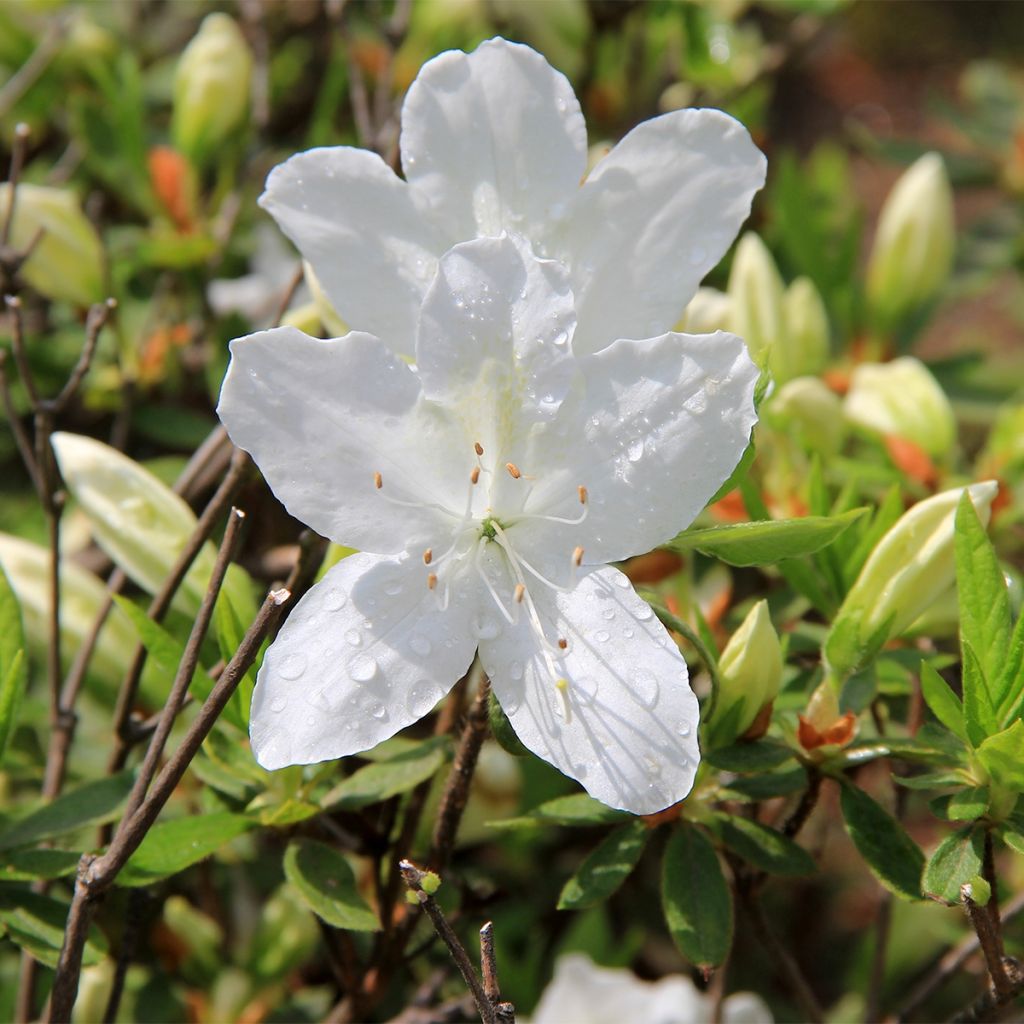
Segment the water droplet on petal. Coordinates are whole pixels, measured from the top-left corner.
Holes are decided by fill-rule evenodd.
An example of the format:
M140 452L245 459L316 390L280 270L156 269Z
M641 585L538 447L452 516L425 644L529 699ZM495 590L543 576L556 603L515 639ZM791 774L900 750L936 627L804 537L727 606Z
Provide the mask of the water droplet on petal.
M388 711L385 705L381 704L376 704L371 708L371 713L374 718L380 720L385 720L388 716Z
M292 680L298 679L306 669L307 661L306 655L300 652L296 652L288 655L284 658L278 668L278 672L281 677L285 679Z
M345 639L348 644L355 647L361 646L362 638L358 630L354 629L350 629L345 634Z
M661 766L655 759L648 754L643 755L644 764L650 777L656 778L660 776L662 771Z
M485 640L493 639L499 635L500 631L500 625L494 620L487 617L479 617L474 622L474 628L477 638Z
M568 343L568 332L564 330L560 330L552 339L554 346L563 347Z
M524 668L521 662L517 661L513 661L509 667L509 675L513 680L518 681L522 679L524 674Z
M635 700L647 709L653 708L657 703L659 696L659 685L657 679L650 670L643 668L635 669L630 677L631 693Z
M627 577L621 574L616 574L613 578L616 585L621 589L630 589L631 585Z
M283 696L279 696L272 699L269 706L271 711L275 713L280 713L284 711L287 706L287 700Z
M332 587L325 593L323 604L325 610L331 612L340 610L347 602L347 595L344 590L337 587Z
M688 737L692 731L692 725L688 722L684 722L678 726L676 732L683 737Z
M583 763L574 764L572 769L574 777L578 780L583 780L587 775L589 769L587 765Z
M595 640L600 643L606 643L610 638L610 633L606 630L601 630L595 631L594 636Z
M417 633L412 635L409 642L410 647L415 654L422 656L426 656L430 654L432 647L430 640L425 636Z
M602 610L602 617L606 620L610 621L614 619L616 614L614 608L609 607Z
M402 592L403 588L402 582L398 580L394 580L387 583L384 588L385 593L390 596L396 596Z
M436 704L440 701L443 695L440 688L428 680L420 680L414 684L409 692L406 703L409 712L417 718L421 717L431 711Z
M372 680L378 670L378 663L374 658L367 655L359 655L350 662L348 669L348 674L354 681L362 683Z
M649 605L645 603L642 603L637 605L633 613L638 621L647 621L653 617L653 611Z
M627 450L627 457L629 461L634 463L639 461L643 455L644 451L644 443L642 438L635 438L629 444Z

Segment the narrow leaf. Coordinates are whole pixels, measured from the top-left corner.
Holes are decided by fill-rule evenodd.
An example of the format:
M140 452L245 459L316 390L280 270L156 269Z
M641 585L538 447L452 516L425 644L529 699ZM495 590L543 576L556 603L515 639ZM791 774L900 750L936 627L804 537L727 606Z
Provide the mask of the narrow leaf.
M1019 793L1024 793L1024 720L1019 719L1009 728L987 738L977 749L977 756L993 780L1001 786Z
M662 895L663 910L670 933L681 952L698 968L711 968L723 963L731 947L733 927L732 898L713 845L697 827L684 822L674 830L666 847L663 866Z
M806 851L791 839L780 832L758 822L738 816L717 814L710 823L710 827L726 847L745 860L764 871L782 876L800 876L812 873L817 869L814 861Z
M848 781L841 786L841 807L849 835L871 870L883 885L894 894L905 899L915 900L921 898L921 875L925 860L923 853L898 821L865 792Z
M334 787L321 801L324 809L355 808L377 803L412 789L420 783L429 779L447 761L448 751L447 739L438 737L423 742L389 760L366 765Z
M284 869L286 877L312 911L329 924L339 928L361 931L375 931L381 929L377 915L368 905L358 891L354 874L348 862L342 854L328 845L314 840L298 839L292 841L285 852Z
M558 909L584 909L604 901L616 891L632 871L641 856L650 831L642 821L636 820L627 823L612 831L586 858L576 873L563 887L558 904Z
M5 927L9 938L46 966L55 967L62 947L69 908L67 904L51 897L31 892L27 888L11 888L0 889L0 923ZM106 941L98 928L94 925L90 928L83 952L83 965L91 966L101 962L107 950Z
M75 874L81 855L79 851L43 848L10 850L0 856L0 882L46 880L64 877Z
M28 668L25 655L25 641L20 606L1 565L0 568L0 764L8 741L14 730L20 703L28 680Z
M948 729L963 740L967 739L963 707L961 701L931 664L922 660L920 675L923 696L929 708L940 722Z
M618 823L629 819L629 815L625 812L610 808L584 793L555 798L542 804L521 816L488 822L491 827L505 829L532 828L551 824L574 827L585 827Z
M770 770L790 760L795 756L793 750L784 744L769 740L761 740L754 742L739 742L727 747L721 748L705 755L704 759L713 766L726 771L738 773L755 773Z

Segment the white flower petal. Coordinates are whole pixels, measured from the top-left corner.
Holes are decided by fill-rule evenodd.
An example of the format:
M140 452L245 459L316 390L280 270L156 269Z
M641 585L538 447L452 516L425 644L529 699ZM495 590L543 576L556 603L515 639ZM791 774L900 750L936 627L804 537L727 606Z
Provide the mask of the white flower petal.
M551 645L564 637L568 649L545 655L525 613L516 626L506 626L495 638L480 640L480 657L498 698L518 736L529 749L581 783L592 796L606 804L640 814L656 812L684 798L692 786L699 758L697 740L698 704L688 684L686 665L673 640L646 603L637 596L625 576L611 567L584 570L572 592L555 592L535 583L529 591ZM564 691L557 687L551 664L569 684Z
M575 489L582 483L589 491L589 515L584 523L570 527L540 522L522 523L516 531L532 531L531 542L562 554L582 545L586 564L617 561L665 542L690 524L734 468L745 449L756 418L752 397L759 374L740 338L719 331L711 335L670 334L642 341L620 341L580 361L587 385L579 407L569 408L575 400L565 402L562 414L574 427L564 434L538 442L535 449L537 483L529 507L568 516L579 512Z
M297 155L272 170L260 202L311 264L330 301L345 322L375 334L401 354L411 354L420 301L436 269L436 258L460 236L448 236L418 207L408 186L373 152L346 147L314 149Z
M441 408L423 399L417 375L373 336L354 332L340 339L316 340L293 328L283 327L237 339L231 343L232 356L217 409L234 442L252 455L276 495L292 514L323 535L362 550L389 554L418 544L422 549L449 537L465 506L468 475L473 463L471 444ZM384 487L376 489L373 473L380 472ZM438 511L435 504L450 509L450 516ZM394 500L414 503L417 507L395 504Z
M459 414L471 435L487 447L498 444L511 456L518 431L526 431L533 422L554 417L576 371L570 343L575 324L572 294L565 269L555 262L535 259L525 240L505 236L493 239L481 239L457 245L441 258L438 274L424 301L417 344L417 364L425 395L448 406Z
M764 185L766 162L742 124L716 109L679 110L647 121L632 130L590 174L573 204L560 257L571 266L579 320L575 345L577 353L594 352L619 338L653 336L675 325L705 275L723 256L749 213L753 194Z
M476 643L468 622L472 601L453 602L443 611L437 593L427 589L423 564L357 553L339 562L296 605L264 658L253 697L250 730L253 751L260 764L269 769L333 759L369 749L429 712L470 666Z
M586 167L586 125L569 81L531 48L497 38L482 43L474 52L447 51L427 63L409 89L402 111L401 153L404 175L416 191L430 198L432 213L454 231L453 240L496 235L506 228L532 237L545 233L551 221L564 217Z

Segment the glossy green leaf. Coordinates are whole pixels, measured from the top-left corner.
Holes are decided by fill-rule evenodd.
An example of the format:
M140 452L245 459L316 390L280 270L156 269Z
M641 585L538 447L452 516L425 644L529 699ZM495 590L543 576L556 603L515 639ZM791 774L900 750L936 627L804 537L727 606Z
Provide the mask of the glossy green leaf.
M356 808L379 802L408 791L432 777L448 758L448 741L443 737L436 737L422 742L390 759L369 764L359 769L332 789L321 802L325 809Z
M921 875L925 859L923 853L898 821L865 792L848 781L844 781L841 790L841 806L848 833L866 863L882 884L897 896L912 900L921 898Z
M964 713L961 701L931 664L922 660L920 675L923 696L929 708L940 722L949 730L965 741L967 737L964 719Z
M1024 793L1024 720L1019 719L1009 728L987 738L977 749L977 756L993 780L1001 786L1019 793Z
M662 883L662 904L667 926L678 948L695 966L703 968L715 967L724 962L732 943L733 923L732 897L713 845L698 827L682 822L672 833L664 853Z
M25 650L25 639L20 606L2 566L0 566L0 764L2 762L5 749L16 724L19 707L28 679L28 668Z
M804 849L791 839L773 828L744 817L716 813L709 823L709 827L725 846L738 856L764 871L783 876L800 876L812 873L817 869L814 860Z
M51 897L31 892L26 888L6 887L0 891L0 921L11 941L24 949L46 966L55 967L62 947L69 905ZM91 966L101 962L107 951L106 941L101 931L94 924L89 931L83 954L83 965Z
M84 784L67 792L52 802L41 807L8 827L0 836L0 850L36 843L44 839L50 839L86 826L103 824L116 818L135 778L132 772L123 772L117 775Z
M736 566L770 565L782 560L813 553L823 548L834 540L864 514L866 509L861 508L833 517L808 517L786 520L768 520L689 530L679 535L666 546L682 552L694 549Z
M643 821L635 820L623 825L611 832L586 858L578 870L562 889L557 909L584 909L604 901L614 893L633 870L643 851L650 831Z
M777 767L792 759L795 755L793 750L788 745L765 739L752 742L738 742L704 755L704 760L716 768L735 773L760 773Z
M82 854L77 851L42 848L10 850L0 854L0 882L37 880L42 879L47 880L65 877L75 874Z
M926 895L955 905L961 901L960 890L973 876L981 873L984 848L984 830L973 825L959 830L943 840L928 860L921 884Z
M307 839L297 839L289 843L284 859L284 873L311 910L329 924L344 929L362 931L377 931L380 927L378 917L358 892L355 877L349 863L341 853L324 843Z
M518 817L492 821L488 823L492 828L509 829L533 828L545 825L579 826L583 827L618 823L627 820L630 816L625 812L610 808L584 793L579 793L552 799L531 810L526 814Z
M732 779L718 790L721 799L734 799L742 801L757 801L791 795L807 788L808 780L807 771L799 765L782 771L770 771Z
M952 794L947 794L935 798L929 802L930 809L937 817L951 821L975 821L985 815L990 805L990 787L965 787Z
M147 885L175 874L215 853L231 840L254 827L255 823L249 818L224 812L180 818L156 824L147 834L140 846L127 862L118 877L118 884L133 887Z

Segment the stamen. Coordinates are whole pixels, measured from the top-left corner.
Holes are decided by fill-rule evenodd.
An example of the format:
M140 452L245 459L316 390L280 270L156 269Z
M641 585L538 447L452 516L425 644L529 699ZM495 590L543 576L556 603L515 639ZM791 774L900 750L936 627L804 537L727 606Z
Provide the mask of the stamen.
M512 478L517 480L521 478L521 471L514 463L508 462L505 467Z
M481 467L477 466L472 469L470 476L471 483L475 485L478 483L481 471Z
M583 485L579 485L578 490L578 496L580 504L587 505L589 496L588 489Z
M568 694L569 688L569 681L562 677L555 680L555 686L561 697L564 716L566 723L571 722L571 707Z
M584 552L583 546L576 546L572 555L573 566L578 567L581 565Z
M373 477L375 486L378 490L382 488L383 481L382 476L380 472L374 472Z
M558 638L558 647L562 650L568 649L568 642L566 638Z
M522 603L524 597L527 589L523 583L517 583L514 592L514 601L517 603Z
M427 548L423 554L423 561L425 565L430 565L433 557L433 553L431 548Z
M427 577L427 586L429 590L433 590L437 587L438 578L436 573L430 573Z
M482 538L474 552L474 568L490 594L505 619L512 625L517 625L518 617L510 612L505 606L489 578L480 565L479 553L488 542L487 538Z
M484 450L482 446L479 442L474 442L474 449L478 457L484 455Z

